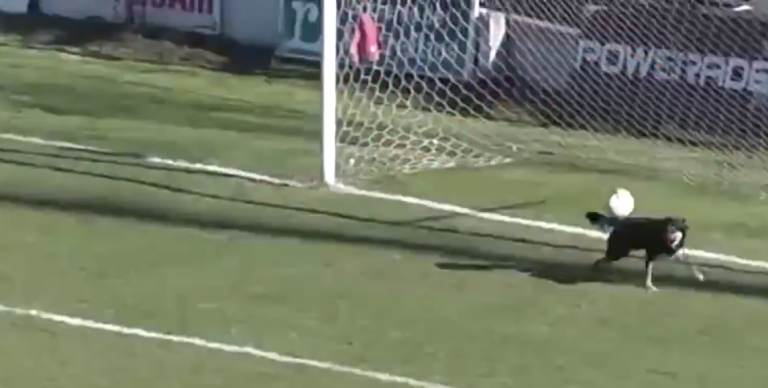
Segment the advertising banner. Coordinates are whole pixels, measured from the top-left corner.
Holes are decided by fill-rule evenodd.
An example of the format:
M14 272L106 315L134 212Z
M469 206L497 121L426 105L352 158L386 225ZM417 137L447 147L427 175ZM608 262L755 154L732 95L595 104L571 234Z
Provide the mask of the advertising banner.
M380 62L369 65L375 68L403 73L438 77L461 78L468 77L473 69L476 45L474 31L476 0L372 0L363 6L361 1L344 1L339 13L339 54L342 58L349 53L352 32L360 12L366 12L373 16L379 27L382 53ZM319 61L322 50L322 0L283 0L281 26L285 39L278 49L277 56Z
M577 101L582 106L572 110L582 115L581 119L602 121L608 124L637 127L645 133L656 132L668 135L682 135L688 132L701 132L736 135L752 131L766 121L765 109L754 109L768 94L768 60L764 53L764 40L768 33L766 23L748 15L692 12L647 7L634 11L630 8L601 10L586 19L574 58L571 101Z
M221 0L127 0L131 6L134 18L142 23L168 27L185 31L192 31L207 34L217 34L221 33Z

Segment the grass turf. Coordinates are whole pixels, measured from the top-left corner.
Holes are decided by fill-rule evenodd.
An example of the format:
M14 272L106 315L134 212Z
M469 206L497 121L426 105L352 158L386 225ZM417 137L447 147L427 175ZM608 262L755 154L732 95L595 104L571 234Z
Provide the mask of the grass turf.
M465 387L555 386L626 387L717 387L737 381L741 387L758 386L768 377L760 358L768 349L761 323L768 315L763 299L768 293L762 274L712 268L709 281L698 285L680 268L666 265L657 283L665 292L651 297L635 286L641 282L637 262L622 263L609 282L594 282L585 276L586 265L599 254L599 242L434 212L427 209L334 194L324 190L288 189L158 169L120 159L99 158L15 143L3 143L0 170L1 245L0 302L234 343ZM92 60L9 46L0 49L1 115L7 132L218 163L291 177L316 178L319 167L319 96L316 83L235 76L192 69ZM371 183L391 190L548 220L579 222L583 209L600 205L608 189L619 184L632 189L644 211L678 210L691 218L694 245L761 259L762 234L768 215L758 199L721 193L645 176L535 163L483 169L455 169L382 179ZM4 365L0 386L163 386L295 386L374 387L382 384L362 379L185 347L136 340L5 316L0 318L0 347L14 358Z

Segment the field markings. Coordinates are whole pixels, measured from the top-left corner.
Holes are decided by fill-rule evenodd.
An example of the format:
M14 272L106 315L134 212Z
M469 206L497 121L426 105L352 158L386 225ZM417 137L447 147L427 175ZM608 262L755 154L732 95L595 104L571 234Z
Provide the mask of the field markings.
M451 213L498 222L514 224L574 235L578 235L593 239L607 240L608 235L602 231L563 224L522 218L495 213L479 211L451 204L433 201L415 197L361 189L341 184L337 184L330 187L337 192L403 203L420 206ZM695 249L683 248L683 252L688 256L703 260L715 261L768 270L768 262L746 259L731 255Z
M195 337L167 334L144 329L94 321L86 319L37 310L12 307L0 304L0 314L12 315L51 322L66 326L112 333L124 336L133 337L149 340L162 341L208 349L233 354L239 354L268 360L280 363L305 366L343 374L352 375L382 382L403 385L418 388L452 388L442 384L419 380L387 373L361 369L329 362L285 355L259 349L253 347L214 342Z
M304 188L312 186L296 181L282 179L234 168L164 158L135 152L117 151L61 141L52 140L9 133L0 133L0 139L58 148L64 150L84 152L94 152L113 157L125 157L156 165L187 171L200 171L227 177L237 178L283 186ZM483 212L451 204L432 201L425 199L382 192L366 190L340 184L336 184L330 187L335 192L409 204L430 208L435 210L498 222L520 225L595 239L607 239L606 234L597 230L556 223L533 220L494 213ZM752 260L725 254L685 248L686 255L700 259L727 263L768 270L768 262Z
M96 147L87 146L69 142L49 140L37 137L25 136L9 133L0 133L0 139L8 140L57 148L64 150L97 153L105 156L129 158L149 164L159 165L180 170L202 172L227 177L243 179L280 186L299 187L308 187L309 185L296 181L276 178L243 170L216 165L199 163L176 159L172 159L134 152L122 152Z

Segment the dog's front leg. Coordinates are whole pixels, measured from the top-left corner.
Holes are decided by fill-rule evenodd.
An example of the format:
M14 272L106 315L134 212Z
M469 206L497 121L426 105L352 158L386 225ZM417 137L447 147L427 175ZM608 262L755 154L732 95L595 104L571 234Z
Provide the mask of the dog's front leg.
M653 271L654 265L653 260L647 258L645 265L645 287L647 291L652 292L659 291L653 284Z

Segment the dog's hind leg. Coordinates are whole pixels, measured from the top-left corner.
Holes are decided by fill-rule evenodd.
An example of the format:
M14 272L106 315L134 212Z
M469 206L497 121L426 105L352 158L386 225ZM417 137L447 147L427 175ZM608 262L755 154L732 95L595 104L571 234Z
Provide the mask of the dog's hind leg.
M614 260L610 260L606 257L596 260L591 266L591 270L594 272L598 272L602 270L604 266L605 266L609 264Z
M608 240L606 251L604 257L596 261L592 265L592 271L598 271L607 265L608 265L630 255L630 250L621 243L621 239L615 235L612 234Z
M612 261L607 259L608 258L604 257L593 262L590 268L590 276L596 279L603 279L605 275L604 268L610 265Z
M613 262L620 260L626 256L620 256L608 254L602 258L595 261L591 266L591 270L592 274L602 277L604 275L604 271L603 271L605 267L609 267Z

